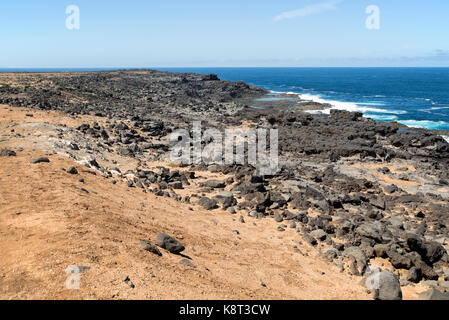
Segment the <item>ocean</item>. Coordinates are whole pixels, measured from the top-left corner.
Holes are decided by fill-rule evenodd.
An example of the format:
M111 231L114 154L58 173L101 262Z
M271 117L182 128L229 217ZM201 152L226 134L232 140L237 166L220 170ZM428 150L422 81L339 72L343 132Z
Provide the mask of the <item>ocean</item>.
M283 92L298 93L303 99L332 104L333 108L362 112L367 117L381 121L396 121L411 127L420 127L430 129L449 130L449 68L165 68L157 70L180 72L191 72L204 74L215 73L223 80L236 81L240 80L252 85L263 87L274 92Z
M252 85L263 87L274 92L287 92L299 94L302 99L331 104L333 108L363 112L366 117L381 121L396 121L411 127L420 127L430 129L449 130L449 68L155 68L159 70L177 72L191 72L203 74L215 73L223 80L236 81L240 80ZM111 68L84 68L73 69L0 69L0 71L37 71L41 72L70 71L86 71L115 70Z

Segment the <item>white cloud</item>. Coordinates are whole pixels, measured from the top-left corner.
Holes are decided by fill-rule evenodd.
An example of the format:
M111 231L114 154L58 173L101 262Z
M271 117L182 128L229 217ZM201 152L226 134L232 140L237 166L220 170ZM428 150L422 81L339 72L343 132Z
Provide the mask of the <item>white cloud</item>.
M329 11L337 9L337 4L343 0L332 0L334 1L329 1L312 5L306 6L300 9L284 12L274 17L274 21L280 21L286 19L290 19L298 17L303 17L314 14L318 14L322 12Z

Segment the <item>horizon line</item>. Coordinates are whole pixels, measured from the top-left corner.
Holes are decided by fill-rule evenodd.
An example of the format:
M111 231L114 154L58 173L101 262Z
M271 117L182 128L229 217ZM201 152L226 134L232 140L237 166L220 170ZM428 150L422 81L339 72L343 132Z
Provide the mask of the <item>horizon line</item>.
M20 69L23 70L50 69L56 69L60 70L67 69L81 69L85 70L90 69L100 69L121 70L144 69L189 69L193 68L200 69L225 69L242 68L253 69L260 68L283 69L297 69L332 68L449 68L449 65L437 66L428 66L425 65L421 66L117 66L111 67L107 66L91 67L46 67L48 66L40 67L42 66L34 67L0 67L0 70Z

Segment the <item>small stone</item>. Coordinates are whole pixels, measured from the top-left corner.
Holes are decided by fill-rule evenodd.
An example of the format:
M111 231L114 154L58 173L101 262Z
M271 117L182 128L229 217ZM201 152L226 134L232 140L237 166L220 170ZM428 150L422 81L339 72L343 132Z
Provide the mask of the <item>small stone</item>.
M256 210L251 210L248 214L249 217L253 217L253 218L257 217L258 213Z
M13 150L4 149L0 149L0 157L11 157L16 156L16 152L12 151Z
M406 280L413 283L417 283L421 280L422 276L421 274L421 270L415 267L413 267L408 270Z
M225 183L223 181L213 180L208 180L208 181L201 183L200 184L201 187L207 187L215 189L218 188L223 188L225 187Z
M176 182L171 182L169 183L169 187L170 187L174 189L183 189L183 185L181 181L174 181Z
M179 264L183 264L184 265L192 268L196 268L196 267L190 260L186 259L181 259L183 260L179 261Z
M449 269L445 269L443 272L443 276L445 281L449 281Z
M334 259L338 257L338 250L335 248L330 248L325 251L324 255L328 261L332 262Z
M177 240L163 233L159 233L156 237L155 241L157 245L166 250L172 253L177 254L185 250L185 247Z
M417 214L416 212L416 217L421 219L425 218L425 214L421 211L420 210Z
M321 229L318 229L311 232L310 235L316 239L321 241L325 240L327 235L325 231Z
M217 208L217 202L216 200L205 197L203 197L197 201L197 204L201 206L205 209L208 210L212 210L216 208Z
M313 237L308 234L302 234L302 238L308 243L313 246L317 245L317 240Z
M434 288L432 288L429 290L419 294L419 300L449 300L449 293L443 293L438 290Z
M130 286L131 288L135 288L135 286L129 277L130 276L125 276L123 280L123 282L124 282Z
M46 157L42 157L40 158L36 158L31 160L30 163L33 164L44 163L48 163L51 161Z
M67 173L74 175L78 174L78 170L74 167L73 166L67 169Z
M140 242L140 246L145 250L154 254L159 255L157 256L162 256L162 254L159 249L155 246L151 244L147 241L144 240Z
M277 212L274 216L274 220L277 222L281 222L283 221L283 217L278 213Z
M229 198L233 197L233 193L229 191L223 190L225 191L221 191L218 195L220 197L225 198Z

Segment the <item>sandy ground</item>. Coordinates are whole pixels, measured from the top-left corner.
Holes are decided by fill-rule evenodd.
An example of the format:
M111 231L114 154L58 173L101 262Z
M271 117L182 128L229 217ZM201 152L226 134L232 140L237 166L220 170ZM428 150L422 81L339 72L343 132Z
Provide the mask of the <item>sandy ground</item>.
M8 139L12 124L24 122L62 123L71 126L79 125L81 121L57 113L0 107L0 147L15 150L20 147L25 148L14 157L0 157L0 299L371 299L361 284L362 278L340 272L339 268L321 259L315 249L298 241L300 237L293 228L279 233L272 219L257 220L245 216L246 223L241 223L238 216L221 210L207 211L195 205L184 204L168 198L159 197L136 188L129 188L123 181L113 185L111 179L85 172L86 168L61 154L49 154L50 163L30 164L32 158L47 156L48 151L36 144L29 144L25 138L20 146L16 139ZM185 246L184 256L174 255L162 250L162 258L143 250L139 245L140 240L148 240L153 243L158 232L164 232L180 240ZM66 289L66 269L72 265L89 267L80 276L80 290ZM417 298L415 287L404 288L404 297L410 299ZM60 168L77 167L80 175L71 175ZM188 257L195 268L178 263ZM127 277L133 282L134 289L122 280ZM294 250L295 244L305 255ZM25 113L33 113L34 117L27 117ZM240 235L233 234L232 230L238 230ZM82 121L95 120L86 118Z

